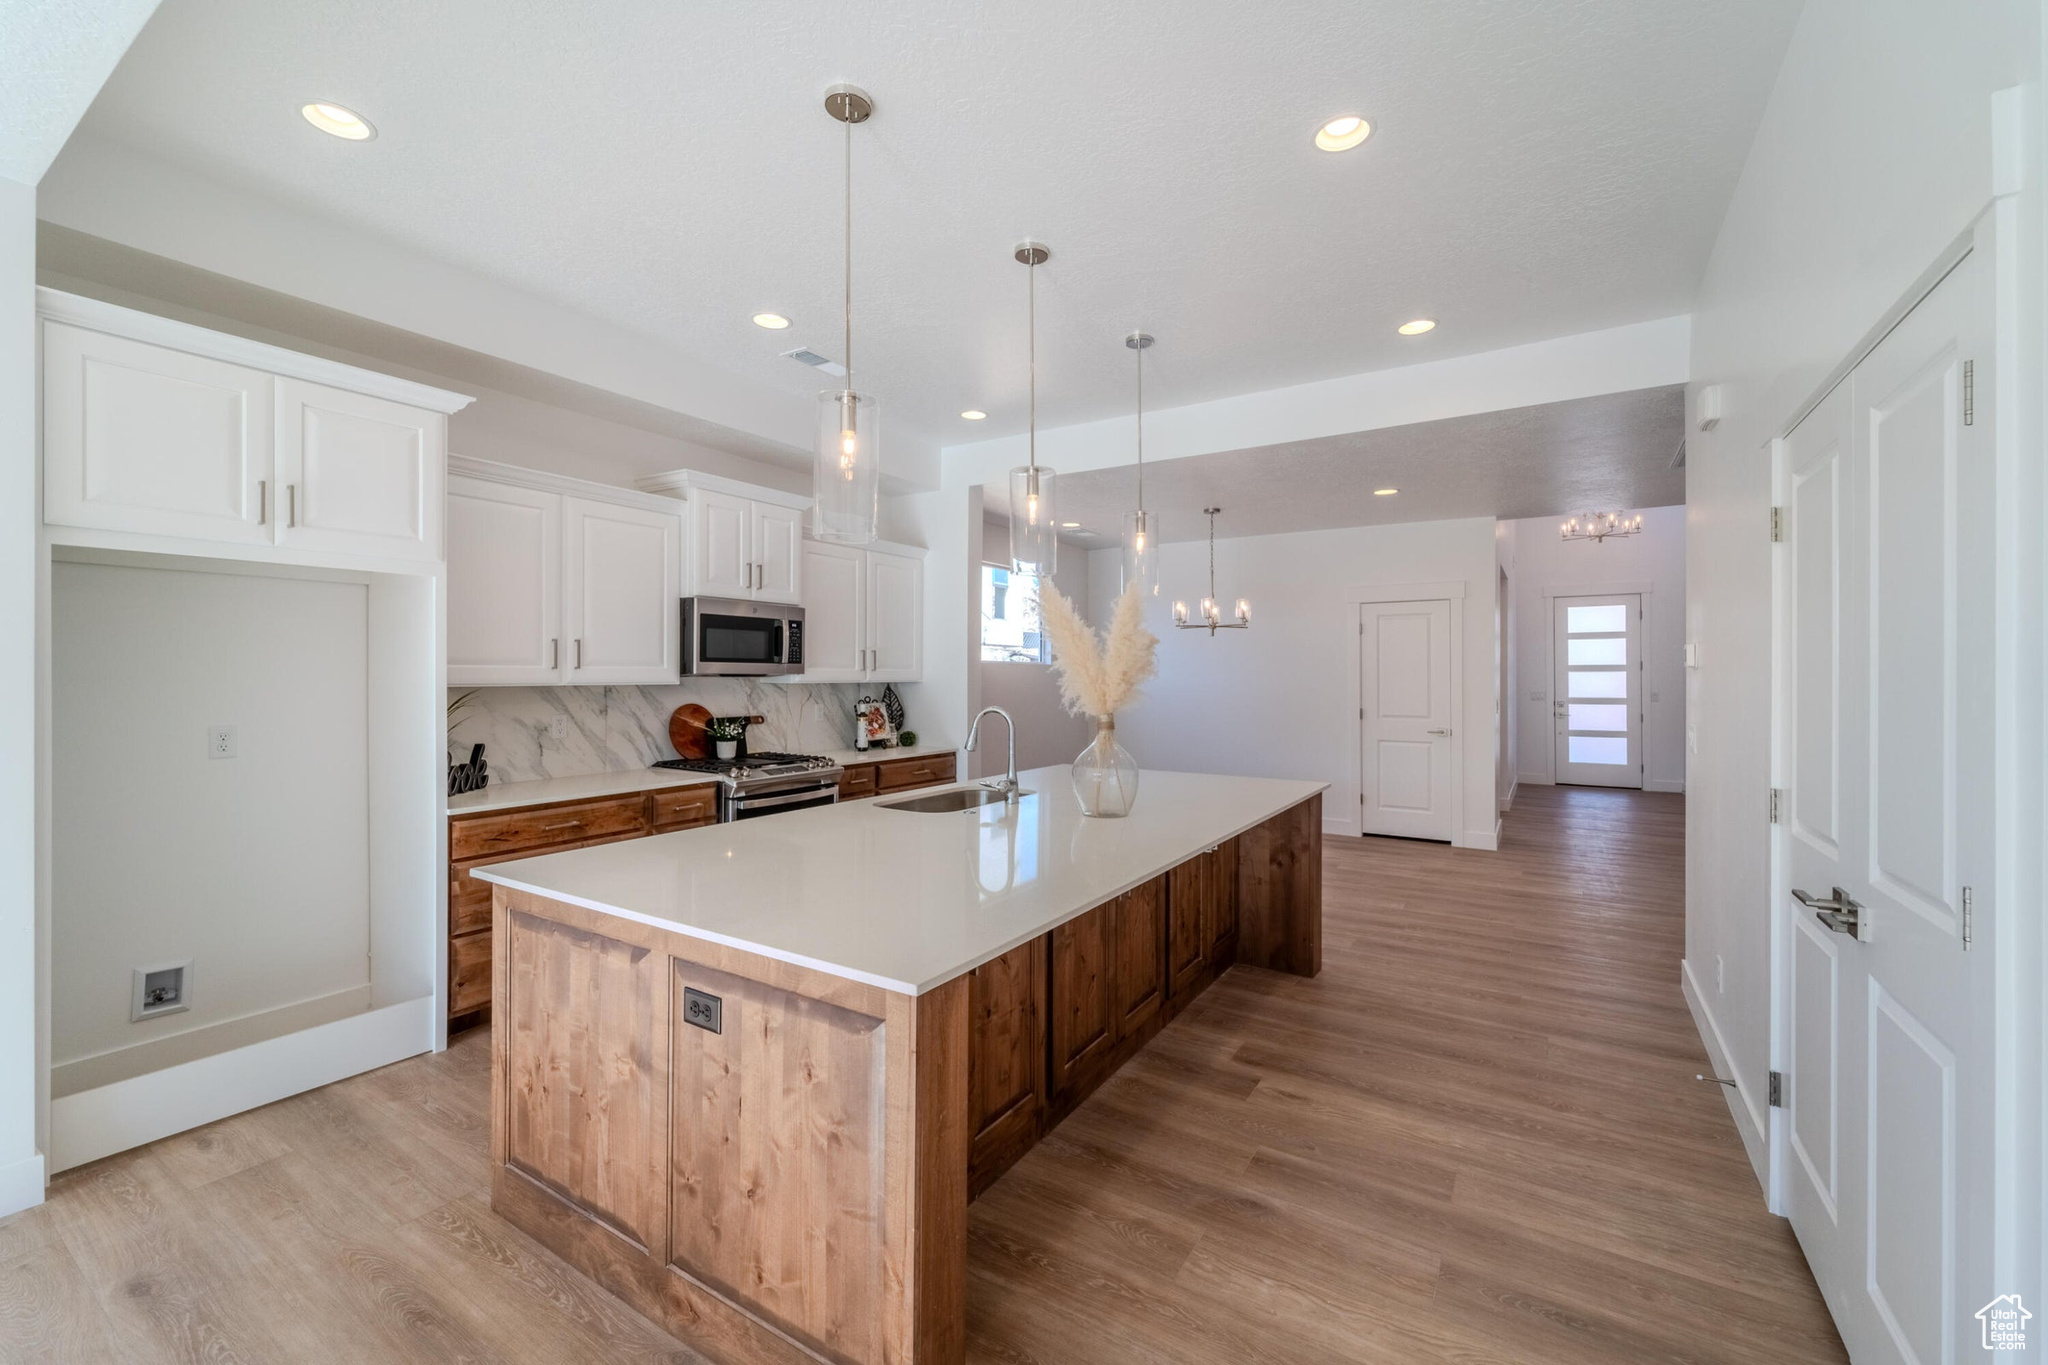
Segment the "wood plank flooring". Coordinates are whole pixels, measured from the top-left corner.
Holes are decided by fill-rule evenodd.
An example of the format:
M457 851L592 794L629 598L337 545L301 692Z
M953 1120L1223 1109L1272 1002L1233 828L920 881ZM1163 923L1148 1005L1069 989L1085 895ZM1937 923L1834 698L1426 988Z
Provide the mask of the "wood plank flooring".
M1326 968L1312 981L1241 967L1228 975L985 1194L971 1211L970 1360L1021 1365L1649 1362L1826 1362L1846 1359L1787 1225L1765 1213L1721 1096L1691 1078L1706 1065L1677 986L1682 939L1682 797L1586 789L1524 788L1495 856L1397 840L1331 840L1326 850ZM695 1361L699 1358L490 1213L485 1192L488 1037L478 1029L452 1047L63 1175L45 1206L0 1222L0 1361L498 1362Z

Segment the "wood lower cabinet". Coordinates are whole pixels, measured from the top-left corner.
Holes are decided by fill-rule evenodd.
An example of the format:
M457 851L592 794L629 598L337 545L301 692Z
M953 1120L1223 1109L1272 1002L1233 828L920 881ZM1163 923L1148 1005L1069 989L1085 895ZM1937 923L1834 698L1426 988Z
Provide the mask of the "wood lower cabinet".
M876 765L878 790L883 793L895 793L921 787L950 783L956 780L956 756L950 752L881 762Z
M1048 986L1048 938L1042 935L969 973L970 1078L969 1083L970 1193L984 1189L1038 1139L1043 1127L1047 1100L1046 1001Z
M1078 1088L1091 1088L1099 1070L1106 1066L1119 1035L1114 919L1116 902L1108 903L1055 928L1049 936L1050 972L1050 1023L1048 1088L1061 1096Z
M1115 1001L1120 1036L1133 1036L1162 1011L1167 997L1166 944L1166 881L1161 877L1125 893L1111 906L1115 941Z
M1168 994L1177 997L1192 990L1209 963L1209 940L1206 932L1211 865L1207 853L1186 861L1169 872L1167 892L1167 930Z
M1239 846L1233 838L1208 852L1207 858L1204 910L1204 933L1207 956L1213 961L1224 962L1233 951L1238 932L1238 890Z

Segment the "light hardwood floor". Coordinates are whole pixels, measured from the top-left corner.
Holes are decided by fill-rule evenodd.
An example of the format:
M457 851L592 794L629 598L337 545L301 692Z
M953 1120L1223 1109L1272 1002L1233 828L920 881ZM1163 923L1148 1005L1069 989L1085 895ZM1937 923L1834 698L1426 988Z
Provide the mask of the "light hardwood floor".
M1326 851L1326 970L1314 980L1235 969L984 1195L971 1212L970 1356L973 1361L1081 1365L1387 1362L1822 1362L1846 1359L1787 1226L1765 1213L1721 1096L1691 1078L1706 1065L1677 986L1682 937L1682 797L1584 789L1524 788L1496 856L1396 840L1331 840ZM693 1361L697 1358L490 1213L484 1193L488 1040L475 1030L450 1048L63 1175L45 1206L0 1223L0 1361Z

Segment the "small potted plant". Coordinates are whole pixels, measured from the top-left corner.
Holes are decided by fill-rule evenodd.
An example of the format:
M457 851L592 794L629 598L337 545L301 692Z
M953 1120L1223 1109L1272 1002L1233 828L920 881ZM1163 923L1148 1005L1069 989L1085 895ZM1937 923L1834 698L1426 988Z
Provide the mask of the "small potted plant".
M736 717L712 718L705 723L705 733L714 742L716 758L730 759L735 757L738 743L745 733L746 721Z

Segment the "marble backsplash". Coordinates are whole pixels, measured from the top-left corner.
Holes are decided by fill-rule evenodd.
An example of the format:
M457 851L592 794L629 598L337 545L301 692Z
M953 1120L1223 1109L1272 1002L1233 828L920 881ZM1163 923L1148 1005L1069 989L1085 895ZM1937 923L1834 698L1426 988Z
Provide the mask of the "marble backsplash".
M449 719L450 755L465 761L473 744L483 742L492 784L645 768L655 760L677 757L668 739L668 718L677 707L694 702L719 715L761 715L765 722L750 729L748 740L751 749L811 752L851 748L854 735L852 709L862 689L853 686L788 684L756 679L699 679L673 686L479 688ZM566 734L557 739L551 731L560 717ZM468 689L450 688L450 700Z

